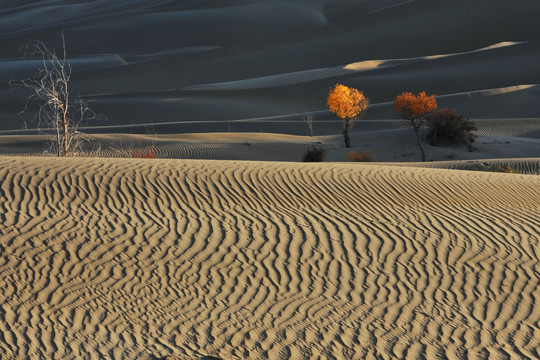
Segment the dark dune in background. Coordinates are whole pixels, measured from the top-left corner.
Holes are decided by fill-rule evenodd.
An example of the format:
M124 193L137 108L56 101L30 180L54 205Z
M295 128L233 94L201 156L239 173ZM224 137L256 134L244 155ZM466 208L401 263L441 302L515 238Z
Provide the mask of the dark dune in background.
M196 122L236 120L297 120L312 112L316 119L326 120L335 118L326 111L325 98L329 87L338 82L362 89L374 104L365 116L370 119L390 119L394 117L390 103L401 91L425 91L439 95L439 105L451 107L472 118L538 118L540 87L540 27L538 23L540 4L537 0L507 0L443 1L421 0L397 1L388 0L338 1L187 1L141 0L130 1L3 1L0 7L0 131L22 129L24 122L32 129L32 114L20 115L23 94L10 88L7 81L31 76L39 64L35 60L21 58L20 47L37 38L51 47L59 49L61 31L65 33L68 55L73 67L72 92L92 100L92 107L104 117L90 122L88 126L109 127L93 131L134 131L130 125L170 123L168 127L156 125L151 129L158 132L215 131L217 126ZM188 127L182 121L196 121Z

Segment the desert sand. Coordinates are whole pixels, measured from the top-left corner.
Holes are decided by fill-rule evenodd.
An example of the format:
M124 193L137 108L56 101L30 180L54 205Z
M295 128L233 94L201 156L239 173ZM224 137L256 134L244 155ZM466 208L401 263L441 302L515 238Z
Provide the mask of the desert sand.
M181 159L242 160L300 162L307 150L313 147L323 148L326 153L325 161L334 162L345 162L350 151L363 152L370 152L372 161L393 165L452 168L470 170L475 170L474 164L489 163L502 163L513 166L517 172L528 174L540 174L540 121L534 121L528 124L523 121L515 121L505 120L503 126L499 126L502 121L489 121L485 124L479 123L480 131L475 132L478 137L473 144L474 150L470 152L466 146L438 146L424 145L428 162L419 164L420 156L413 129L403 127L402 121L382 122L383 127L399 127L394 129L357 131L351 135L352 148L343 147L343 135L308 136L268 133L227 133L163 134L136 135L132 134L94 134L84 136L84 140L76 156L85 157L112 157L131 158L150 153L156 158ZM0 135L0 154L16 156L52 156L50 149L50 137L31 135ZM361 119L355 128L370 128L379 121L363 123ZM507 135L482 135L485 133ZM519 136L525 132L527 137Z
M383 359L516 360L540 358L540 66L539 0L291 0L287 1L225 0L174 1L162 0L3 0L0 4L0 359ZM63 31L68 59L72 67L71 93L88 101L99 116L83 123L84 140L72 158L54 158L32 103L23 114L27 94L11 87L9 81L30 77L40 65L39 58L22 56L21 47L37 39L58 50ZM436 93L439 107L452 107L478 125L473 151L460 147L426 145L427 162L421 162L413 131L395 117L391 101L403 91ZM352 149L344 149L340 123L324 104L329 88L338 82L363 90L372 103L351 133ZM326 149L325 163L301 163L303 153L312 146ZM345 161L350 150L371 152L372 163L354 163ZM313 137L302 119L313 115ZM134 158L151 153L153 159Z
M358 359L421 359L539 358L539 291L540 176L375 165L228 161L3 157L0 161L2 219L0 226L1 241L0 286L2 290L0 353L7 358L112 358L149 359L170 356L193 358L213 356L225 359L296 359L319 358Z

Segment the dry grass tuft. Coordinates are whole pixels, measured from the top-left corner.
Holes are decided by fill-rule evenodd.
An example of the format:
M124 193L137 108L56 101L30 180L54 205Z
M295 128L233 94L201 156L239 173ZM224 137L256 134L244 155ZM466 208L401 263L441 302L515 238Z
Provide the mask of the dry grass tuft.
M347 161L358 162L369 162L373 161L371 154L371 151L367 150L360 152L354 151L350 151L346 158Z

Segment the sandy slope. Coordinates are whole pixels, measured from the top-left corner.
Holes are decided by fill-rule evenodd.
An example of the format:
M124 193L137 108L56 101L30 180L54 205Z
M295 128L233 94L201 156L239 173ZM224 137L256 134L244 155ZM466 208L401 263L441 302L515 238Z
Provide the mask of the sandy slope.
M0 179L0 359L142 359L218 357L228 359L540 359L540 222L540 176L440 169L483 170L509 166L525 174L540 174L540 96L538 0L296 0L280 1L234 0L175 1L163 0L3 0L0 5L0 134ZM31 110L21 117L23 93L10 89L8 80L29 77L39 65L39 59L20 56L19 47L37 38L58 49L60 31L64 31L72 69L72 94L84 96L102 116L90 122L85 156L130 157L150 149L162 160L32 157L47 148L43 136L28 136L37 125ZM419 157L410 129L393 120L392 101L399 92L424 90L438 95L438 105L452 107L478 122L477 150L427 146L429 163L416 163ZM281 163L269 161L298 161L311 144L326 148L329 161L343 161L349 150L342 147L340 124L325 108L326 93L337 82L363 89L373 104L352 135L354 150L371 150L374 160L393 164ZM306 125L300 121L307 113L315 116L315 137L305 137Z
M0 292L0 356L8 358L104 358L149 359L170 356L197 358L210 355L226 359L295 359L318 358L355 359L536 359L540 357L540 309L536 300L540 297L539 239L540 177L535 176L349 164L314 164L186 160L70 159L4 157L0 159Z
M343 135L312 136L300 136L266 133L211 133L160 135L104 134L86 135L81 151L77 152L77 156L86 157L116 157L131 158L151 153L157 158L185 159L242 160L299 162L310 147L322 147L326 152L325 162L345 162L350 151L362 152L369 151L373 161L389 163L407 164L419 162L420 156L413 130L405 127L402 121L370 121L360 120L355 126L359 131L351 136L353 146L349 149L343 147ZM540 174L540 121L514 120L501 121L489 120L476 122L479 128L479 135L474 144L474 151L470 152L467 146L438 146L424 145L429 166L473 170L478 168L481 163L489 162L511 167L520 172L530 174ZM49 156L51 143L46 136L22 135L0 136L0 155ZM294 125L304 133L308 129L305 123L300 122ZM328 122L335 130L339 134L340 122ZM317 131L321 125L315 122L314 127ZM495 134L499 135L482 135L482 133ZM515 136L526 135L531 137Z

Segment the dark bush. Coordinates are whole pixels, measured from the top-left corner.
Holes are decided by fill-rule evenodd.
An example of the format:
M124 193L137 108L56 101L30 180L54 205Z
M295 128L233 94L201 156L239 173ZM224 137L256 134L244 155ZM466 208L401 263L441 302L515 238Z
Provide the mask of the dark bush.
M459 114L453 109L441 109L428 116L427 120L428 130L428 140L431 145L467 145L471 146L477 136L471 133L477 129L476 125L471 121Z
M307 149L303 156L303 162L321 162L323 161L325 156L326 156L326 152L324 148L320 147L318 148L314 146L312 147Z

